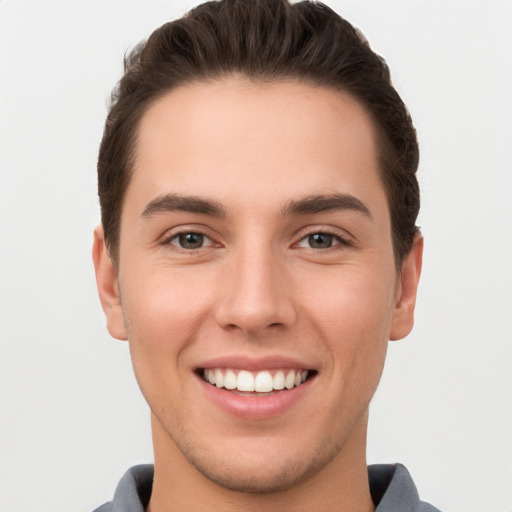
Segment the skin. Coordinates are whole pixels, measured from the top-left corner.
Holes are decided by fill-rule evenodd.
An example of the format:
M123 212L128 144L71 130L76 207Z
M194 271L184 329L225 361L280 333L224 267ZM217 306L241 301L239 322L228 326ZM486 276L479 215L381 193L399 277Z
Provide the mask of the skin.
M112 337L129 340L136 378L151 409L156 471L149 511L188 511L219 510L369 511L375 509L369 493L365 456L368 407L382 372L388 341L406 336L412 328L415 297L421 268L422 240L419 236L398 270L393 257L389 211L378 168L374 128L364 109L351 97L338 91L291 82L256 84L236 77L177 88L154 103L143 116L139 129L133 175L124 200L120 237L120 260L114 269L104 242L102 227L96 228L93 252L99 293ZM257 420L228 414L209 399L196 372L199 363L221 356L246 358L292 357L315 372L299 399L281 413ZM222 210L222 216L152 205L166 193L209 200ZM328 197L335 195L350 199L337 208L317 211L302 211L289 205L313 196ZM179 234L202 233L204 245L192 250L181 246ZM325 233L322 246L312 245L312 234ZM352 198L365 208L354 208Z

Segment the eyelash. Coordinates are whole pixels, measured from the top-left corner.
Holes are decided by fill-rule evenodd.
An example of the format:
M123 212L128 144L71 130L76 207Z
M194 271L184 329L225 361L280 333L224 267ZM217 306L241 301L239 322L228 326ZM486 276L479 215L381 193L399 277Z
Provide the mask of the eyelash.
M353 245L347 237L340 234L336 234L327 230L317 229L311 231L300 238L298 242L294 244L295 246L320 252L327 252L339 249L345 247L349 247ZM216 246L221 246L205 233L199 230L186 230L176 233L174 233L162 240L161 245L171 245L180 251L190 254L205 248ZM330 238L331 245L328 247L313 247L309 246L305 247L301 245L304 242L308 243L308 239L318 235L322 235ZM182 238L191 235L201 237L201 246L190 248L183 247L180 242L183 242ZM208 240L208 244L204 245L204 240Z
M188 253L192 253L199 250L209 247L217 245L211 237L204 233L199 230L188 230L174 233L162 240L161 245L171 245L178 250ZM190 235L195 235L199 237L202 237L203 241L208 240L209 242L207 246L203 244L199 247L195 248L186 248L180 245L179 244L181 237L185 237ZM176 240L179 243L172 243Z
M296 245L300 246L301 243L316 235L321 235L329 237L332 237L332 241L333 245L325 248L304 247L305 249L309 249L316 250L320 252L326 252L352 246L352 244L348 237L340 234L336 234L331 231L327 230L319 229L314 229L304 235L299 241Z

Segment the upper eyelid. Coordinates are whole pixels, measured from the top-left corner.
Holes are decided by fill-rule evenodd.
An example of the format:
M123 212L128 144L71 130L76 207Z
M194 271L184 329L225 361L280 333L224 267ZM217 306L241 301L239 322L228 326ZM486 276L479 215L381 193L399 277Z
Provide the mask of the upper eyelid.
M333 234L335 233L316 231L314 231L308 234L307 234L299 239L294 245L299 245L311 236L316 234L320 234L330 236L338 242L327 248L318 248L314 249L315 251L320 250L324 250L324 251L336 248L338 246L350 246L351 242L345 238L339 235Z
M350 233L343 229L330 226L307 226L309 227L303 228L296 233L296 240L299 241L309 236L317 233L322 234L331 235L340 239L348 243L348 242L352 241L354 237Z
M166 229L159 238L161 240L168 241L173 239L180 235L184 234L193 233L199 234L209 238L215 241L215 234L212 230L202 226L192 224L190 225L177 226L175 227Z
M343 236L348 236L348 234L343 235L346 233L342 230L331 228L323 228L319 227L321 228L315 228L309 229L304 232L302 236L307 236L309 235L318 233L325 234L342 237Z

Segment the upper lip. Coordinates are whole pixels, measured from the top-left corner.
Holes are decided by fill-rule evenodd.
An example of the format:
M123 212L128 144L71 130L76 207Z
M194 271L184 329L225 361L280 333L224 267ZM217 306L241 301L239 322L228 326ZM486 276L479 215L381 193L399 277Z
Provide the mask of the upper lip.
M316 370L315 366L295 358L275 355L260 357L238 356L221 356L205 360L197 364L197 369L230 368L251 371L259 371L271 369L287 369Z

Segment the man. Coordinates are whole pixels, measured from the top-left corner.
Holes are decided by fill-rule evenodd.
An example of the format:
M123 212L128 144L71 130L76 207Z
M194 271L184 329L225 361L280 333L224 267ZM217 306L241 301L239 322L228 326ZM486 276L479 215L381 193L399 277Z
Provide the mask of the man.
M303 2L292 5L285 0L226 0L203 4L181 19L163 26L129 56L107 120L98 162L102 226L96 229L93 254L100 297L111 336L129 341L136 378L151 409L155 464L131 469L120 483L113 500L97 511L218 511L268 510L319 511L436 511L420 500L408 472L402 465L366 467L368 407L381 375L388 341L402 338L411 332L423 241L415 224L420 202L417 181L418 150L415 132L405 107L391 84L387 67L349 23L321 4Z

